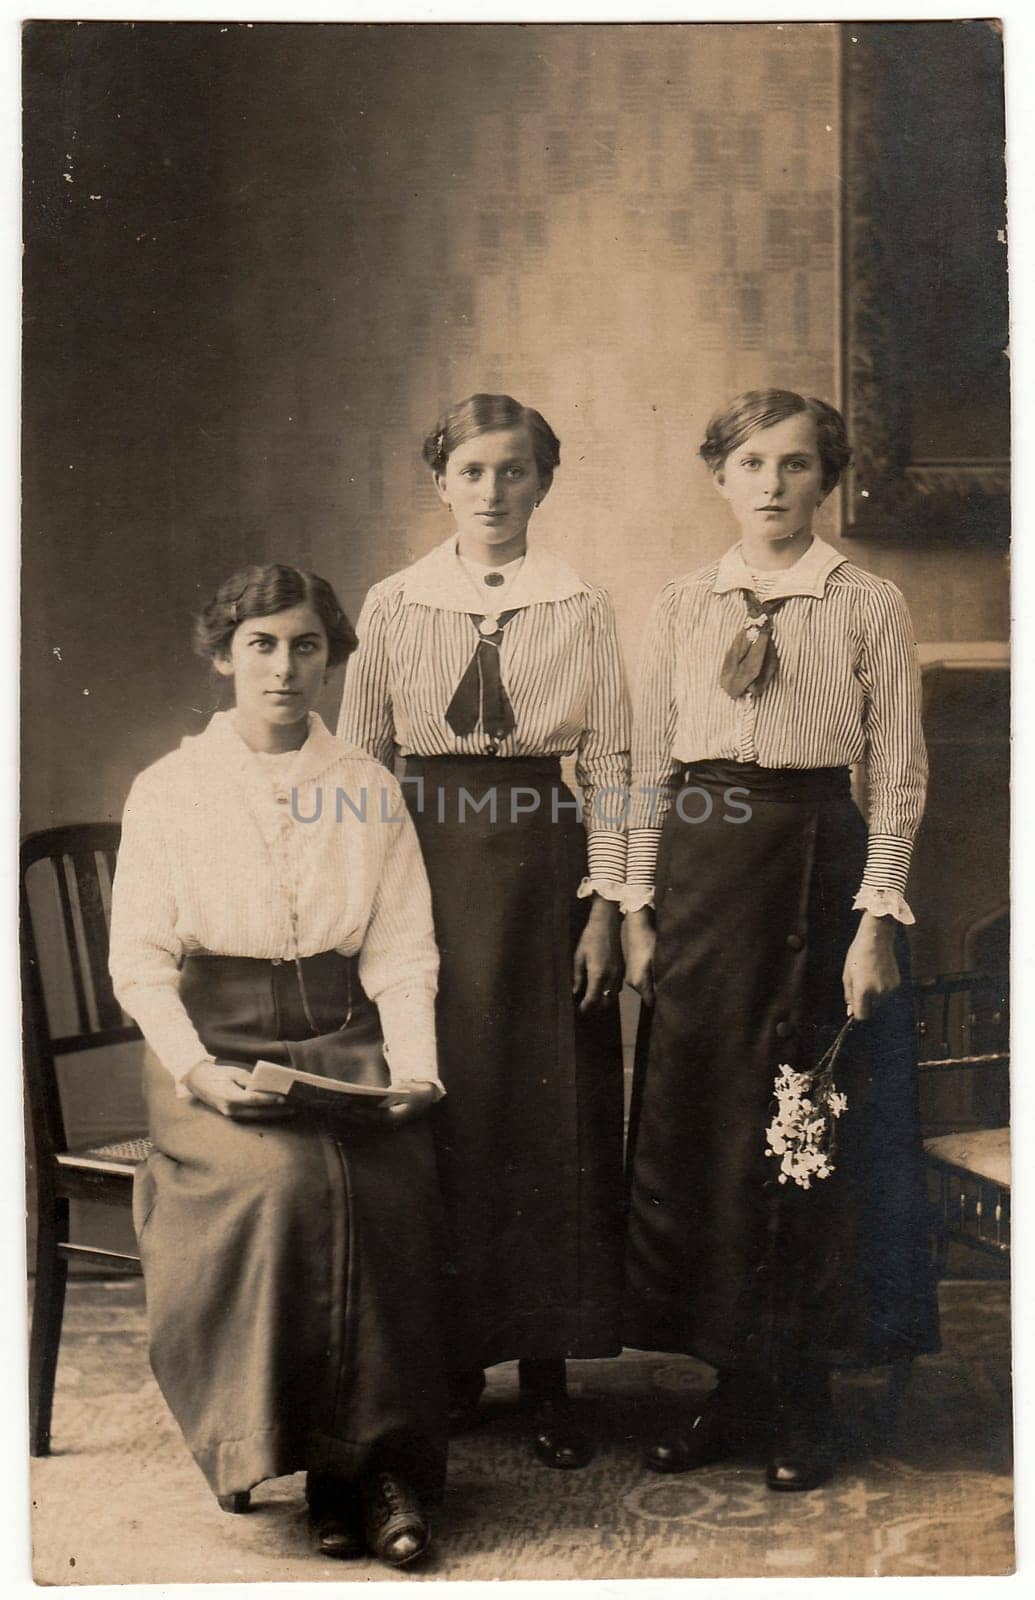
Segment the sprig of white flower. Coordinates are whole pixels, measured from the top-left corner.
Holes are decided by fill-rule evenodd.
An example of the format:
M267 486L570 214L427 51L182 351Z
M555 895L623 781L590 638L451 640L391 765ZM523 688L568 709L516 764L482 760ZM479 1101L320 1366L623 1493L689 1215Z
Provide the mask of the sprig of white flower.
M837 1089L833 1079L833 1066L851 1024L850 1018L813 1072L799 1072L786 1063L779 1065L774 1086L776 1109L766 1132L767 1156L780 1159L779 1183L785 1184L790 1181L807 1190L813 1181L830 1177L835 1169L833 1158L836 1141L834 1124L848 1109L847 1097Z

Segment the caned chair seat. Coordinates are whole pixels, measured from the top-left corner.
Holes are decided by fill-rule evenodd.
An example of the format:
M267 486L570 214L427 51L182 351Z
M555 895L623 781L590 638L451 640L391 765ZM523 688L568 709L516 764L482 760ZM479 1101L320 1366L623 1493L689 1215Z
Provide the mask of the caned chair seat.
M131 1179L139 1165L146 1160L152 1148L151 1139L141 1136L59 1153L54 1158L61 1168L84 1171L97 1170L105 1173L120 1174Z

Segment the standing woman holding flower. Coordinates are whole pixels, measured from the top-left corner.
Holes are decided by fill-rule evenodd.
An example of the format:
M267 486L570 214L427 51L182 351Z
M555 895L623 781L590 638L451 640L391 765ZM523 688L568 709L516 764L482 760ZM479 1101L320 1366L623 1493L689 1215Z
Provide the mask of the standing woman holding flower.
M634 750L627 929L629 978L650 1004L649 1050L641 1040L631 1131L625 1340L632 1346L686 1352L715 1366L719 1382L694 1419L672 1419L647 1449L647 1465L662 1473L693 1469L760 1435L769 1450L767 1482L773 1490L809 1490L825 1480L833 1465L830 1368L884 1363L937 1347L937 1319L925 1221L911 1001L903 926L914 920L904 897L912 844L923 810L927 772L912 626L899 590L847 561L812 532L813 516L851 459L843 419L829 404L777 389L744 394L711 421L700 452L741 528L741 541L716 563L665 586L648 621ZM862 767L868 794L868 829L850 796L849 767Z
M535 1453L549 1467L582 1467L593 1449L583 1422L566 1400L565 1357L606 1357L619 1352L622 1078L617 996L622 976L617 904L625 866L624 807L628 773L628 713L611 600L560 560L528 543L528 523L550 488L559 459L559 442L542 415L504 395L477 394L449 409L424 443L424 457L456 526L432 553L372 588L358 622L360 645L346 681L339 733L389 764L397 752L407 759L404 783L430 877L441 968L438 1005L440 1069L448 1094L432 1117L447 1216L453 1426L472 1420L487 1366L517 1357ZM586 827L560 775L560 757L573 752Z

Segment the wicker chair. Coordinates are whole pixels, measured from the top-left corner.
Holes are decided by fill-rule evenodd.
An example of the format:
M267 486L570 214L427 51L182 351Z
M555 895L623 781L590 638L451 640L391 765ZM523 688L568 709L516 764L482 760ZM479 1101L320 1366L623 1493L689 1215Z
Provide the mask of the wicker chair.
M59 1086L58 1063L76 1056L79 1071L105 1065L98 1052L142 1037L116 1003L107 971L111 883L121 830L116 824L82 824L51 829L28 836L21 849L20 898L25 1070L37 1179L36 1281L30 1349L30 1451L33 1456L49 1455L52 1407L69 1260L81 1258L119 1269L139 1266L135 1255L70 1240L70 1201L80 1200L127 1208L131 1203L133 1175L151 1146L144 1136L95 1143L86 1148L69 1147Z

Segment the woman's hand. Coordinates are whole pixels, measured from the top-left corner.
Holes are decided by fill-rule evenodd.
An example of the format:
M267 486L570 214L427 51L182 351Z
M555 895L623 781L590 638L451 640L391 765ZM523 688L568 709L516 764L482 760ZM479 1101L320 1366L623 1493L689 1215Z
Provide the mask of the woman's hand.
M648 906L627 915L625 919L626 980L640 995L645 1004L652 1006L654 1002L653 965L656 937L652 913Z
M876 917L870 912L863 912L859 927L847 954L843 970L843 989L848 1012L859 1021L868 1020L884 998L900 986L901 977L894 951L895 920L890 917Z
M574 954L572 996L581 996L579 1011L583 1013L609 1004L621 989L623 974L619 907L616 903L594 895L587 923Z
M435 1084L424 1081L411 1081L398 1087L406 1088L409 1092L409 1099L389 1105L385 1113L385 1118L390 1126L398 1126L426 1114L431 1105L439 1098L439 1090Z
M275 1120L293 1116L294 1112L282 1095L250 1089L250 1069L245 1065L216 1061L199 1063L186 1074L184 1083L194 1097L222 1115L237 1120Z

